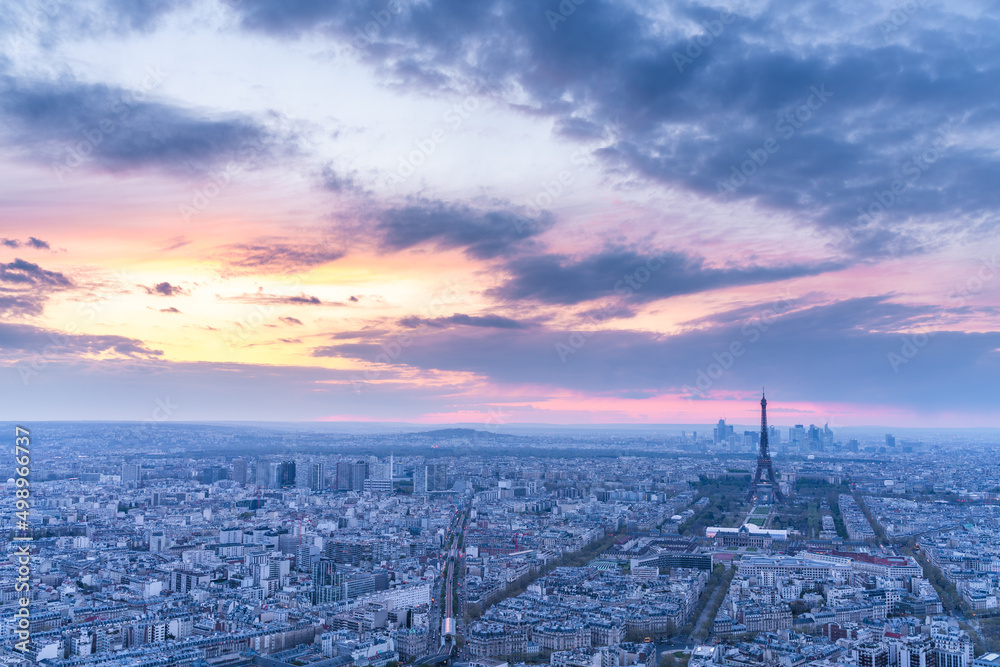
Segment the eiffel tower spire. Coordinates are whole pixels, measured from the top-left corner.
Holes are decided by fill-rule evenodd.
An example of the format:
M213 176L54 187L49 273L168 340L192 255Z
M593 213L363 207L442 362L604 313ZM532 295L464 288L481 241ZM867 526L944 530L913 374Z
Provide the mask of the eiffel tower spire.
M760 442L756 470L747 493L746 499L748 502L754 498L762 481L766 477L765 481L771 485L773 499L777 502L781 502L785 499L778 486L769 452L768 432L766 412L767 402L762 390L761 407L761 425Z

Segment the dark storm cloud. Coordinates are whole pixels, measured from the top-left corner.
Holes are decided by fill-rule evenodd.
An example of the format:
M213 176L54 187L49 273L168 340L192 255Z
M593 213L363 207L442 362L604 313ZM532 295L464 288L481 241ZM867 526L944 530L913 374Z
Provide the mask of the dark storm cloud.
M423 369L474 372L496 382L564 387L576 391L622 396L630 392L678 392L697 383L699 376L721 357L730 365L708 390L757 390L762 380L789 400L884 404L891 395L893 403L916 409L989 409L993 402L993 383L1000 366L1000 333L966 333L950 331L939 320L939 307L900 305L880 296L847 300L831 304L778 312L771 303L737 321L669 336L639 331L566 332L536 328L516 331L427 329L422 336L410 338L397 363ZM372 360L383 351L380 340L317 348L313 355ZM908 342L917 353L894 368L889 355L898 354ZM736 342L742 346L742 353L730 361L724 357ZM931 333L923 338L899 331Z
M511 277L505 284L489 291L492 296L511 301L527 299L553 304L569 305L609 296L623 296L643 302L734 286L768 283L841 269L843 265L830 263L802 265L714 268L707 266L704 259L674 252L658 254L642 254L632 249L610 248L600 253L577 259L556 255L544 255L515 258L507 263L506 267Z
M1000 87L1000 20L988 11L962 15L946 6L920 3L916 14L899 24L868 3L805 3L791 19L783 6L740 4L732 16L715 6L692 2L650 6L599 0L582 3L442 0L389 5L387 10L347 2L246 0L237 7L245 28L286 39L317 31L351 45L390 82L418 88L468 90L484 79L500 82L497 90L518 90L517 109L553 116L557 133L582 141L602 137L610 124L620 128L615 139L597 152L609 167L720 198L747 199L794 212L840 248L859 256L904 255L934 247L941 230L978 239L995 231L1000 200L1000 158L991 137L1000 118L993 91ZM961 231L938 222L943 218L967 220Z
M549 229L554 219L548 214L533 220L504 208L480 210L459 204L422 200L406 206L386 210L378 214L376 228L381 237L383 247L388 250L398 251L430 242L440 249L462 248L471 257L487 259L508 255L531 245L531 238Z
M80 166L115 172L125 172L136 169L155 168L182 175L196 175L229 162L248 169L295 151L295 138L281 135L252 118L240 115L217 117L155 101L151 93L166 74L151 70L137 90L129 90L112 86L88 84L66 79L54 81L22 79L3 74L0 67L0 130L7 146L13 149L24 159L51 167L60 180Z
M436 328L443 328L457 325L466 326L505 329L523 329L528 325L513 319L496 315L473 316L459 313L447 317L431 318L409 317L399 320L399 324L407 328L414 328L427 325Z

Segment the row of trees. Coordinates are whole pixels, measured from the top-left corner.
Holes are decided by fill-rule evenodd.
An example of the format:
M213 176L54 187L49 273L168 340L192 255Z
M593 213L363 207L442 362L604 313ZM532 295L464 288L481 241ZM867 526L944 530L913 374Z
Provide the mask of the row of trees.
M558 558L545 564L539 571L522 575L508 585L501 596L491 604L519 595L525 592L528 586L538 578L552 571L558 567L580 567L585 565L612 546L624 533L620 531L613 534L607 535L604 539L594 542L575 552L564 553ZM485 609L476 604L471 604L466 607L466 621L478 619Z

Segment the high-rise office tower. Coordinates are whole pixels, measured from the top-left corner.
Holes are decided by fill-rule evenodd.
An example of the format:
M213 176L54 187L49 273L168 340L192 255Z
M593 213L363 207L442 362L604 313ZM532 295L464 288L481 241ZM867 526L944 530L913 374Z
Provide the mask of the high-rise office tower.
M434 463L430 464L417 465L414 472L414 493L426 493L434 491L444 491L448 490L447 477L448 469L446 463Z
M428 492L427 477L427 466L423 464L419 464L414 468L413 485L413 494L422 494Z
M284 461L279 463L276 469L276 482L273 486L277 488L291 488L295 486L296 469L296 465L294 461Z
M729 436L734 435L734 427L730 425L727 425L724 419L720 419L717 425L713 430L713 440L715 444L725 443L728 442Z
M138 486L141 481L141 464L134 464L124 463L122 466L121 479L122 483Z
M212 484L217 481L224 480L229 478L229 470L220 466L211 466L204 469L201 475L202 484Z
M364 491L364 483L368 476L368 463L364 461L358 461L352 464L351 483L351 489L355 491Z
M243 459L235 459L233 462L232 475L232 479L241 485L246 485L248 480L248 468L247 461Z
M339 491L348 491L352 489L352 480L353 464L349 462L338 462L336 465L336 473L335 488Z
M309 478L308 485L310 489L315 492L323 491L326 487L326 466L325 462L312 462L309 466Z
M264 459L258 459L256 466L256 486L267 488L271 486L272 478L272 463Z
M428 466L428 470L427 474L429 488L433 481L433 488L428 490L439 491L444 491L449 489L447 481L448 468L446 463L436 463Z

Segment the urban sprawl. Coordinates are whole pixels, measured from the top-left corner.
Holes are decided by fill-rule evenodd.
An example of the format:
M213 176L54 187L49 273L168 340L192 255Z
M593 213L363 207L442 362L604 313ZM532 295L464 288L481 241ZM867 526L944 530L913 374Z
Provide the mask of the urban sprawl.
M431 665L593 667L1000 667L1000 475L995 438L941 432L910 438L880 434L841 435L827 426L768 427L737 429L721 420L713 429L673 432L554 429L516 435L497 428L351 433L292 426L58 423L32 425L29 525L18 522L14 478L4 484L3 542L7 555L0 573L0 666L236 666L386 667Z

